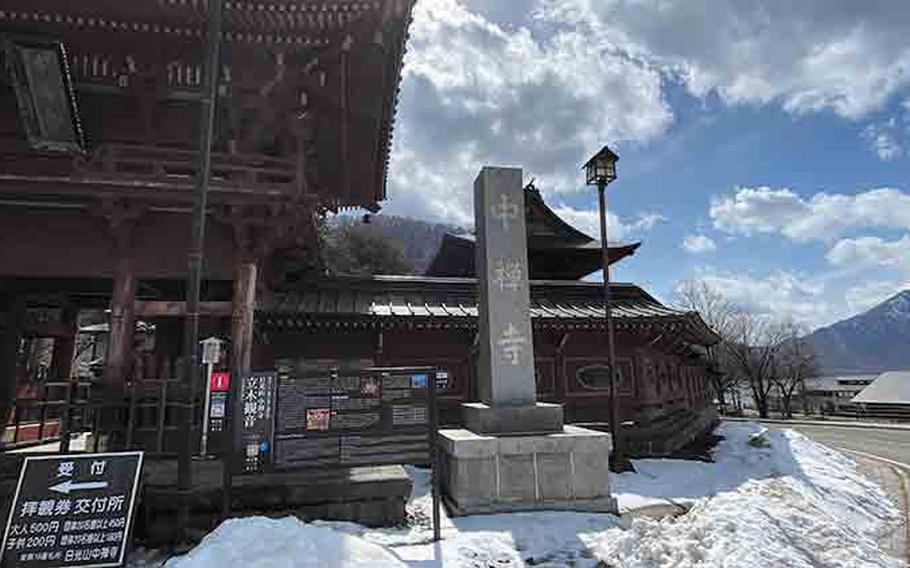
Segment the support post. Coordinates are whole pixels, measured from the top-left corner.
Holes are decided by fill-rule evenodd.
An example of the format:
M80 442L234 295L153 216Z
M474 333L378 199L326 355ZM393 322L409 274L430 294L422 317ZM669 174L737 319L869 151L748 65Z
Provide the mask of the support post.
M211 150L220 63L220 56L223 8L223 0L210 0L208 4L208 21L205 71L204 96L200 112L198 160L195 179L195 195L191 220L191 229L188 256L186 315L184 343L185 375L188 382L188 404L185 414L188 431L178 457L178 489L182 500L178 511L178 524L181 530L186 528L189 516L188 494L193 483L190 462L195 440L196 422L195 407L199 384L199 358L198 347L199 309L207 201L211 162Z
M230 512L231 490L231 468L233 464L234 440L235 432L233 411L239 408L237 398L240 392L239 386L243 376L251 371L251 359L257 275L258 271L257 263L250 259L237 259L234 270L233 311L231 329L231 338L230 363L231 375L228 398L230 410L225 422L227 431L228 447L223 460L222 499L222 518L226 519Z
M131 252L122 246L118 247L110 308L108 345L102 382L104 390L112 392L123 387L132 357L134 329L135 328L134 303L137 284L133 270Z
M66 335L55 338L53 356L51 367L56 373L54 380L66 382L70 380L75 349L75 340L77 332L77 311L74 306L67 304L63 309L63 322L66 327L67 333Z
M5 428L15 404L17 381L17 355L22 332L25 313L25 303L23 297L17 297L14 291L8 291L0 300L3 304L0 313L0 428ZM0 448L4 444L0 439Z

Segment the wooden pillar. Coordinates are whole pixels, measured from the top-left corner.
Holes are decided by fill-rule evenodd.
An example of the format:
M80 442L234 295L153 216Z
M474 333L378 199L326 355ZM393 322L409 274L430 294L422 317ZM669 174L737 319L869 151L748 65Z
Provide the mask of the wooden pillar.
M103 378L103 385L108 388L123 387L130 366L133 348L135 323L134 310L136 287L137 283L134 275L131 254L120 249L115 260L115 271L110 309L108 345Z
M66 326L67 334L55 338L52 363L51 367L54 373L52 380L67 381L70 379L72 372L72 366L75 350L75 340L77 332L77 311L74 306L67 304L62 308L62 322Z
M236 383L242 376L250 371L252 346L257 274L258 270L257 261L248 259L237 260L234 269L233 297L232 302L231 353L232 383Z
M0 432L3 431L11 412L16 394L17 378L17 367L18 351L24 324L25 308L24 299L11 293L7 293L0 297Z

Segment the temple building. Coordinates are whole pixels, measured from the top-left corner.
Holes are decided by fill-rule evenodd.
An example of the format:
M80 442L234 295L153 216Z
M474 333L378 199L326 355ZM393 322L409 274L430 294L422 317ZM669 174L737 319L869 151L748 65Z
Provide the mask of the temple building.
M45 384L67 383L74 375L73 361L78 359L77 328L82 324L108 324L102 376L91 384L92 396L124 401L126 385L155 380L167 385L168 400L184 398L181 359L194 179L199 170L199 131L210 2L203 0L149 0L111 1L5 0L0 8L0 320L0 421L23 422L48 417L36 410L10 411L14 396L61 398L61 388L48 394ZM386 175L402 62L413 0L269 0L225 2L206 225L201 310L201 337L213 335L230 340L230 367L238 376L249 371L255 301L265 293L280 265L290 259L305 262L316 257L316 220L327 212L351 208L375 209L386 196ZM151 445L167 455L187 427L177 407L168 414L167 436ZM137 320L156 332L150 341L136 341Z
M267 368L277 360L295 359L329 367L368 365L394 366L431 365L443 367L445 380L439 382L441 422L452 425L460 421L460 403L477 400L474 377L477 353L477 284L474 271L474 237L446 234L424 276L386 275L367 278L341 277L310 280L259 299L256 324L258 336L253 355L254 367ZM566 223L545 204L537 188L527 187L524 193L531 282L531 305L538 400L565 404L565 422L608 428L610 397L602 283L580 280L601 267L600 244ZM637 455L666 455L709 430L716 418L707 379L710 370L704 355L718 339L697 314L668 308L635 284L611 284L619 377L619 412L627 449ZM613 264L634 253L641 243L610 246L609 259Z
M203 0L82 1L6 0L0 12L3 72L0 78L0 418L18 432L37 419L44 437L54 430L43 423L60 411L13 409L15 398L58 398L49 385L81 385L87 398L143 408L132 387L146 385L163 401L147 429L138 410L119 426L134 428L121 442L170 456L199 423L186 419L201 402L182 375L183 325L194 179L198 171L198 132L209 3ZM292 359L316 366L439 365L441 417L446 424L458 421L458 404L474 398L477 305L473 237L447 234L425 276L388 275L369 278L288 277L318 257L317 220L327 213L356 208L375 211L386 197L387 166L412 0L273 0L225 4L204 256L200 335L226 338L230 357L222 364L236 377ZM601 285L581 280L601 266L600 244L566 223L529 187L525 192L538 398L566 404L566 421L607 427L609 396ZM668 454L705 429L713 419L703 354L716 339L697 314L669 309L635 284L613 284L622 425L632 451L641 455ZM609 260L617 263L640 247L637 243L610 247ZM80 344L79 327L94 334L89 346ZM99 377L84 376L86 357L93 362Z

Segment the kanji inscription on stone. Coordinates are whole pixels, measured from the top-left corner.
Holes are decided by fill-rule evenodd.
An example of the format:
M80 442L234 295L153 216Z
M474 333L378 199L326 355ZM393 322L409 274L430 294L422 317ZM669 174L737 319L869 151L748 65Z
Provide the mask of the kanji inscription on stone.
M478 391L481 401L492 406L503 405L535 405L535 393L532 334L529 313L530 293L528 282L527 242L522 171L516 168L498 168L484 167L475 181L476 264L479 290L480 355L478 371Z

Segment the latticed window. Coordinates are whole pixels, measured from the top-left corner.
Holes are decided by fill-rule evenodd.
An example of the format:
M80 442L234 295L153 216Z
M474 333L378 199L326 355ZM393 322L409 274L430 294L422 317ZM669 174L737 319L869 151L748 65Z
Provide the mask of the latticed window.
M576 382L585 389L594 390L610 390L610 367L605 364L591 364L577 370L576 375ZM631 369L628 361L624 361L620 360L617 364L617 385L620 392L629 391L632 385L629 380L631 376Z

